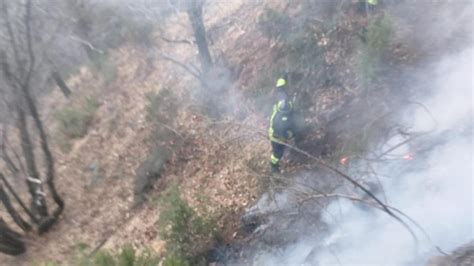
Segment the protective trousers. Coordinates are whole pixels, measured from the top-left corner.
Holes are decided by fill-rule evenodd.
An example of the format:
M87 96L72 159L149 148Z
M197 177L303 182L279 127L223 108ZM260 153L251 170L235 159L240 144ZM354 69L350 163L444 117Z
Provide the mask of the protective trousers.
M283 155L285 148L285 146L279 143L272 141L271 142L272 148L271 163L273 168L274 166L277 170L279 166L279 161L280 161Z

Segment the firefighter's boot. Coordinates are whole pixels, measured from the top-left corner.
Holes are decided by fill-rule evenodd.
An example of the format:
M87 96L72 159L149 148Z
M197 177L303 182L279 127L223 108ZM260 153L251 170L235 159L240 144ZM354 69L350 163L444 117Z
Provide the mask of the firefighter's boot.
M279 164L276 164L270 163L271 168L269 169L271 169L271 173L274 174L280 174Z

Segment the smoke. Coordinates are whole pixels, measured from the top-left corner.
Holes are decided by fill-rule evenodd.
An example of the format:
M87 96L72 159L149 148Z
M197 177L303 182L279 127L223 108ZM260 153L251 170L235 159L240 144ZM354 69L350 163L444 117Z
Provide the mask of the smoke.
M406 169L399 163L392 165L378 165L378 172L391 177L382 180L390 204L402 210L424 227L434 243L449 252L473 239L473 208L472 173L474 163L472 153L472 128L473 120L472 97L473 71L472 67L473 49L469 49L461 53L443 60L437 67L437 75L433 85L437 92L426 104L438 123L429 145L436 145L440 140L444 143L430 150L427 154L420 154L423 158L413 160L410 164L417 164L418 170ZM404 265L411 264L422 265L431 256L436 255L433 245L418 230L420 242L417 246L406 230L382 213L369 213L346 202L342 203L338 202L331 205L328 211L333 215L325 217L327 223L337 224L329 238L328 246L336 253L337 257L325 251L321 252L316 261L323 265L339 264L346 265L363 264ZM433 122L427 118L426 110L420 110L412 114L415 129L426 130Z
M383 212L344 199L334 200L323 212L322 223L330 228L318 231L307 226L298 229L297 241L287 243L277 250L261 251L254 260L254 265L425 265L432 257L441 255L436 246L449 253L474 239L473 177L473 129L474 125L473 102L473 59L472 32L468 33L463 44L457 43L456 48L443 55L430 56L429 60L435 63L425 64L416 75L417 84L410 84L416 96L412 99L420 104L410 104L400 107L400 123L411 132L430 132L411 141L389 154L399 159L377 163L372 165L379 176L389 205L401 210L423 227L427 235L416 227L410 220L403 218L416 233L416 241L403 226ZM436 21L448 29L445 36L424 30L423 36L436 36L438 48L447 43L447 38L455 35L456 27L469 27L469 25L459 25L459 18L453 21L440 19ZM402 133L391 139L382 149L382 152L407 139ZM402 159L402 154L411 154L406 160ZM433 39L426 39L424 45ZM319 178L315 172L313 178ZM463 45L468 48L460 49ZM383 198L380 192L378 197Z
M408 108L403 120L403 124L411 124L412 131L426 131L431 130L430 134L417 141L410 142L393 153L400 157L400 151L413 153L414 160L396 160L373 165L381 179L389 205L399 208L422 226L429 236L417 229L414 224L406 220L416 233L417 241L413 239L406 229L385 213L345 200L333 201L325 211L322 219L324 223L330 226L329 232L322 240L319 234L326 232L316 232L308 226L299 229L298 242L283 247L283 251L260 254L256 260L259 264L272 265L424 265L431 257L440 255L434 246L438 246L448 253L473 239L474 224L472 172L474 163L472 154L473 120L473 102L472 87L474 74L472 64L473 48L445 58L434 66L435 78L426 82L435 93L429 98L423 101L426 108ZM404 136L397 136L386 145L390 147L404 139ZM287 200L283 200L280 207L288 204Z

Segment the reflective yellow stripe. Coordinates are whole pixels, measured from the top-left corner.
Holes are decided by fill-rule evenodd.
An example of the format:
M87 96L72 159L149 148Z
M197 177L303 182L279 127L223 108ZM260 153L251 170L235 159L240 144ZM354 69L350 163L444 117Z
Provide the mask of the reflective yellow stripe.
M278 108L278 110L281 110L282 109L283 101L279 101L277 104ZM288 109L293 110L293 104L291 100L288 101L289 107L290 108Z
M371 5L377 5L378 4L378 0L367 0L367 3Z
M273 107L273 111L270 119L270 124L268 132L270 139L273 139L273 122L274 118L276 115L278 111L278 107L276 103Z
M273 155L275 154L272 154L271 157L271 163L275 165L276 164L278 164L280 159L278 159L278 158Z
M286 80L282 78L279 78L277 81L276 87L281 87L286 85Z

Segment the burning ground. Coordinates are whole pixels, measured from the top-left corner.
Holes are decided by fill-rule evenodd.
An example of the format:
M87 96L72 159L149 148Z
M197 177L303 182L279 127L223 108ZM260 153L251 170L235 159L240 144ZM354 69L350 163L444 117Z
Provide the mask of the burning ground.
M220 264L238 263L259 265L326 264L424 264L429 257L441 255L435 246L448 253L472 240L472 63L471 4L465 2L428 4L424 1L389 5L365 16L349 1L337 5L324 1L236 1L213 1L204 17L216 59L222 67L211 82L225 85L226 90L215 103L226 103L203 110L203 98L222 92L200 90L194 77L171 62L159 59L154 49L146 50L131 46L120 47L110 54L118 67L117 79L105 86L86 66L68 82L79 97L71 101L62 99L57 91L42 100L42 112L53 136L56 131L53 112L65 106L79 104L78 99L93 93L100 103L87 135L73 142L70 151L65 152L55 143L54 151L58 161L58 187L66 196L67 209L54 231L42 237L29 236L30 252L23 257L5 260L7 264L30 264L39 260L71 262L79 244L86 243L93 248L114 249L128 243L139 249L150 249L160 255L164 254L164 242L158 235L156 221L162 210L156 199L169 184L178 184L182 196L197 213L212 215L222 236L208 257ZM331 171L322 169L311 159L290 151L284 162L283 177L270 177L267 170L270 147L265 135L275 76L283 71L289 71L298 110L300 130L306 134L301 149L349 174L387 204L399 209L412 218L426 231L426 235L410 221L402 217L415 232L417 243L404 227L379 210L366 195ZM134 201L134 183L138 170L158 146L165 146L172 153L159 179L147 192L145 204L136 208ZM147 118L147 100L152 93L173 92L165 102L167 128L157 133ZM188 62L196 62L194 50L155 39L156 45ZM167 36L179 38L184 28L178 26L186 19L182 13L171 17L166 26ZM381 57L376 71L370 68L374 53ZM173 136L163 139L160 134Z
M441 11L439 5L424 3L408 7L403 5L387 10L395 23L404 25L403 30L431 25L430 15L450 18L455 10L466 8L453 20L435 22L445 30L434 37L429 30L422 33L427 39L417 41L418 50L429 42L436 54L420 53L409 73L405 71L397 72L397 66L388 66L387 79L409 87L409 93L402 96L402 104L388 108L391 130L383 127L377 129L386 132L386 136L372 139L372 148L363 156L342 156L339 167L370 189L384 203L404 212L397 212L415 233L410 233L404 226L385 213L374 207L378 205L355 187L342 181L341 175L320 170L307 170L288 173L275 191L270 190L257 204L248 210L244 220L254 232L250 237L251 248L239 246L222 250L229 261L257 265L422 265L469 265L473 264L472 245L474 224L472 180L473 165L473 69L472 29L465 31L472 12L472 4L458 3ZM424 7L427 16L418 20L405 16ZM448 49L442 45L459 38L458 33L464 42ZM399 37L407 33L398 31ZM400 94L407 91L399 87ZM406 24L415 22L411 28ZM400 46L408 45L402 42Z

